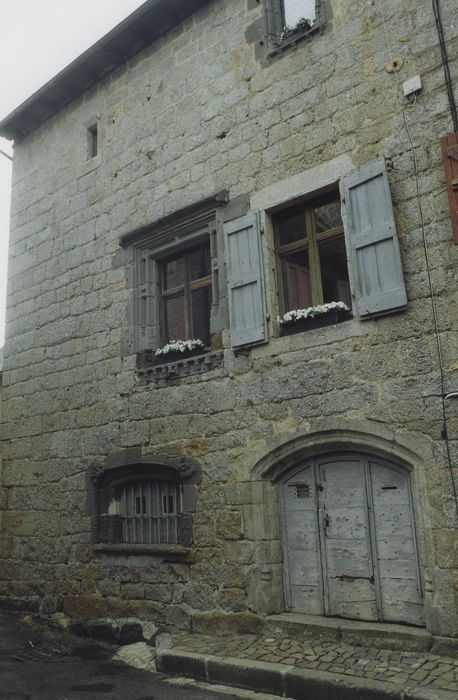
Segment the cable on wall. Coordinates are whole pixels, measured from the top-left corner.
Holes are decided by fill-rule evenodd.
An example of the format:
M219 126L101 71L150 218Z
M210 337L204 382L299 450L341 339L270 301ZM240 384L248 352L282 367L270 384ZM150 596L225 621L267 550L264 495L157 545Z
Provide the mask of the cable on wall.
M454 502L457 518L458 520L458 497L457 488L454 475L451 453L447 429L447 420L445 399L450 397L450 394L445 395L445 391L444 368L435 297L432 281L428 247L426 237L425 223L421 196L419 184L419 172L416 151L411 132L407 119L405 109L401 106L404 124L410 144L410 148L413 158L416 188L416 193L419 209L420 216L423 248L431 302L439 367L441 394L442 420L443 426L441 435L446 445L447 461L451 479ZM379 10L382 18L386 42L392 63L394 61L393 53L386 24L385 16L383 11L382 0L379 0ZM396 71L394 74L397 81L399 90L398 95L402 95L402 87L400 79ZM454 113L456 119L456 106L453 99ZM415 106L416 98L411 103L411 107ZM433 4L438 2L438 0L433 0ZM453 117L453 106L452 108L452 119Z
M444 34L440 6L440 0L432 0L433 9L435 18L439 41L445 78L451 113L455 133L458 132L458 116L451 77L448 55Z

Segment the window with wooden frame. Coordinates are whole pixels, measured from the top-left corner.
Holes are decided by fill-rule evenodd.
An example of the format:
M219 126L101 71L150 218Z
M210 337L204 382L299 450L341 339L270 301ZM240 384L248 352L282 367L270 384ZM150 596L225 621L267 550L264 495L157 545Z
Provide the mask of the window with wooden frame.
M351 298L343 224L340 211L341 205L338 193L334 192L283 210L275 215L274 222L281 295L281 305L283 313L292 310L305 308L335 301L341 301L351 308Z
M126 279L129 290L128 317L128 327L123 338L123 353L136 352L139 365L172 361L178 358L167 360L167 356L156 357L156 351L173 341L200 340L203 346L202 354L216 354L220 345L220 335L226 323L224 304L219 303L225 296L225 279L222 268L223 230L218 209L227 203L227 193L223 190L203 201L187 207L163 218L154 223L123 235L119 241L125 252L119 255L120 264L126 264ZM210 367L212 363L206 362L205 367Z
M212 301L212 285L210 240L208 239L195 247L180 252L158 261L160 277L160 304L161 338L162 345L178 339L200 339L206 347L210 345L210 316Z

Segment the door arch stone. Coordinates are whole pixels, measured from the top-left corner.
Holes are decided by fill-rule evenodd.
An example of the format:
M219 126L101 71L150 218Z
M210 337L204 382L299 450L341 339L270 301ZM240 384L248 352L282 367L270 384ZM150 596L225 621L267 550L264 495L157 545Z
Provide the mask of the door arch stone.
M361 453L337 452L329 455L321 454L294 467L279 480L279 504L284 567L285 600L287 609L296 612L377 621L401 622L418 625L424 625L422 590L419 571L409 471L404 467L378 456Z

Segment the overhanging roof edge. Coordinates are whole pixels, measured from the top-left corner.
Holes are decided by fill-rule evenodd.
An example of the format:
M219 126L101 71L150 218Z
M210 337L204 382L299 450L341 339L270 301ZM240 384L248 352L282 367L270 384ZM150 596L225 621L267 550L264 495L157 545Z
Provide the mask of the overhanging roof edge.
M139 19L149 15L148 19L152 22L160 16L169 13L169 21L157 26L156 31L151 35L150 45L164 33L201 7L210 2L210 0L147 0L138 8L41 87L8 115L0 121L0 135L10 139L20 138L35 130L50 117L55 114L96 84L112 71L122 65L146 46L141 46L133 53L129 51L129 45L125 43L120 52L119 61L107 72L95 77L91 84L83 88L70 89L68 96L44 117L34 118L34 108L42 99L49 99L49 95L52 91L70 83L72 75L79 70L101 50L111 45L116 46L120 41L123 33L127 32ZM96 73L98 66L94 66Z

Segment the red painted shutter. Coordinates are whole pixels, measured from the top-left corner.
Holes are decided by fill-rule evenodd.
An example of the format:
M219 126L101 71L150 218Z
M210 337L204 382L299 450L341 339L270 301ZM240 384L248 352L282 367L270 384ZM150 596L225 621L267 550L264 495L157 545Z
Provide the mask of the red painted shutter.
M449 202L454 243L458 244L458 131L447 135L441 138L441 145Z

